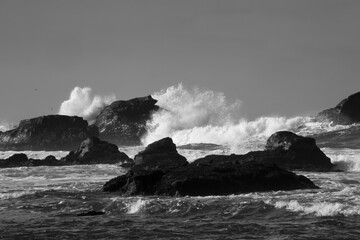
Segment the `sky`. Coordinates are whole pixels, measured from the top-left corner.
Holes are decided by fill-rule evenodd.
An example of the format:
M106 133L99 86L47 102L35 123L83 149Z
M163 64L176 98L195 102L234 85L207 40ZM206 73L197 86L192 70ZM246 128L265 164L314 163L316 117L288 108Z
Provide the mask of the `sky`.
M23 119L58 113L61 103L68 98L75 87L90 87L92 93L102 96L115 96L119 101L148 95L181 83L187 88L197 87L201 89L223 92L229 102L242 101L241 114L248 119L269 115L291 116L315 114L324 109L335 106L339 101L351 94L360 91L360 1L336 0L243 0L120 0L0 0L0 121L16 123Z

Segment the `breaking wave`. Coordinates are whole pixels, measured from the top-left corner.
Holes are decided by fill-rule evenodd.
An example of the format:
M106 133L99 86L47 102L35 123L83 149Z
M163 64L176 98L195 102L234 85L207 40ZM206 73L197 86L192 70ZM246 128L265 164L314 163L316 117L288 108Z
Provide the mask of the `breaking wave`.
M206 90L195 89L191 90L186 89L182 84L168 88L152 95L158 101L157 105L164 109L153 114L152 119L147 123L148 133L142 140L143 144L146 145L164 137L171 137L177 145L182 145L198 143L208 143L229 146L233 152L239 153L244 151L260 149L262 148L267 138L276 131L287 130L293 131L302 135L307 135L313 133L320 133L337 129L342 126L336 126L329 122L318 122L315 118L298 116L289 118L281 116L266 116L260 117L254 120L248 120L242 117L240 113L241 101L238 100L232 103L228 103L223 93Z
M317 216L335 216L340 215L347 216L356 215L360 215L360 208L357 206L351 206L347 204L337 202L333 203L329 202L324 202L312 203L308 204L300 203L296 200L292 200L290 201L280 201L276 202L275 207L278 208L284 208L290 211L297 212L301 212L305 214L314 214Z
M59 114L63 115L76 116L82 117L86 120L90 122L90 123L94 121L104 107L112 103L117 98L113 95L103 97L98 95L92 96L92 89L89 87L80 88L82 87L75 87L71 92L69 99L64 101L61 105L59 110Z

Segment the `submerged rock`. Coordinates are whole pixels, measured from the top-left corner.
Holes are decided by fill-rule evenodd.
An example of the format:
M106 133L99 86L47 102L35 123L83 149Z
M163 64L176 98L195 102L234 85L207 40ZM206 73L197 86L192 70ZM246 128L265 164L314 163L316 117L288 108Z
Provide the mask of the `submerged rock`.
M61 159L65 165L71 165L94 164L118 164L125 163L131 161L129 157L124 153L119 151L117 146L113 144L101 140L95 137L85 139L76 150L70 152L68 155Z
M299 176L295 174L280 168L271 162L259 162L249 155L232 155L228 156L220 155L211 155L195 161L190 164L183 163L174 158L164 158L155 165L156 157L147 160L135 158L135 166L124 175L112 179L104 185L103 190L109 192L114 192L116 191L125 196L138 195L160 195L181 196L188 195L195 196L218 195L223 195L245 193L259 191L308 189L318 188L310 180L303 176ZM168 152L176 152L175 146L168 137L148 146L146 150L138 155L142 157L147 155L143 153L161 154Z
M94 216L103 215L106 213L103 211L98 211L90 210L92 211L84 212L77 214L77 216Z
M79 117L73 116L53 115L49 115L26 120L22 120L17 128L4 132L0 132L0 150L6 151L11 150L20 151L27 150L38 151L43 150L48 151L59 150L63 150L67 151L72 149L83 141L87 137L99 135L98 134L97 126L88 126L88 122Z
M126 101L116 101L104 108L100 114L96 119L95 125L99 128L100 138L115 144L118 145L140 145L141 143L140 139L146 132L146 122L150 119L153 112L157 111L159 107L155 105L157 101L150 96L137 98Z
M360 123L360 92L358 92L341 101L335 108L331 108L323 111L318 114L318 118L322 119L324 118L333 122L336 124L347 125L355 123Z

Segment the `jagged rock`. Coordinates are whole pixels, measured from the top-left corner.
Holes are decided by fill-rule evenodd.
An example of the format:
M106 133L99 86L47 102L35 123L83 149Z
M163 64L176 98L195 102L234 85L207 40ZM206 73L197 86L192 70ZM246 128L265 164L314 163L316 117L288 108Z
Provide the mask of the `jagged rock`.
M49 115L26 120L22 120L17 128L1 133L0 134L0 150L6 151L7 150L14 150L18 151L29 150L37 151L42 150L48 151L57 150L64 150L69 151L82 142L86 137L97 136L98 134L97 128L93 126L89 127L87 121L86 121L79 117L73 116L53 115Z
M167 137L167 138L162 139L151 144L147 146L145 150L137 154L134 159L135 166L138 168L153 169L162 169L162 170L185 166L188 164L186 158L179 154L176 149L176 145L173 143L172 139Z
M95 137L85 139L76 150L70 152L68 155L61 159L65 165L70 165L93 164L119 164L124 163L130 161L129 157L124 153L119 151L117 146L113 144L101 140Z
M197 196L238 194L259 191L306 189L318 188L310 180L303 176L299 176L295 174L282 169L271 163L261 163L254 160L252 156L244 155L232 155L228 156L220 155L213 155L197 160L190 164L180 165L175 158L169 158L158 164L153 165L153 161L156 161L156 157L146 160L143 158L135 160L135 166L124 175L118 177L110 180L103 187L104 191L112 192L116 191L125 196L138 195L169 195L171 196L178 195L182 196L187 195ZM171 139L167 138L150 145L139 156L147 156L143 153L158 154L163 154L162 149L165 153L174 152L174 146Z
M280 167L290 170L322 171L330 171L333 167L330 160L317 146L314 138L299 136L291 132L285 131L281 131L275 133L269 137L265 147L266 151L251 152L245 155L252 158L258 162L267 163L272 163L276 164Z
M321 122L324 118L334 122L336 124L347 125L355 123L360 123L360 92L358 92L341 101L335 108L331 108L323 111L318 114L318 119L319 117Z
M140 145L141 143L140 139L146 132L146 122L150 119L153 112L157 111L159 107L155 105L157 101L150 96L137 98L126 101L116 101L104 108L100 114L96 119L95 124L99 129L100 134L100 138L118 145Z

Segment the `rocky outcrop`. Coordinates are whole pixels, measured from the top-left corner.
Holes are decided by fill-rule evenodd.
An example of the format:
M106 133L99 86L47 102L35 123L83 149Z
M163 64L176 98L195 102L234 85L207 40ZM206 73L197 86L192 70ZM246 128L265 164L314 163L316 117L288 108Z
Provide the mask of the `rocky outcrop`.
M259 162L264 163L272 163L276 164L280 167L290 170L319 171L331 171L333 167L331 161L317 146L314 138L300 136L288 131L281 131L275 133L268 138L264 151L251 152L245 155Z
M129 167L134 165L133 160L128 157L125 153L119 151L117 146L113 144L108 143L99 139L95 137L85 139L81 144L76 150L72 151L65 157L59 160L58 160L52 155L48 156L44 159L29 159L26 154L16 154L6 159L0 160L0 168L22 167L43 166L60 166L79 165L102 164L118 164L122 166Z
M99 129L100 134L100 138L115 144L118 145L140 145L141 141L140 140L142 136L146 133L146 122L150 119L153 112L157 111L159 107L155 105L157 101L150 96L137 98L126 101L116 101L104 108L100 114L96 119L95 124Z
M0 160L0 168L24 167L39 166L60 166L63 164L53 156L51 155L42 160L36 159L29 159L26 154L21 153L19 154L15 154L12 156L6 159Z
M119 151L117 146L113 144L103 141L95 137L85 139L76 150L70 152L68 155L61 159L64 163L64 165L72 165L93 164L120 164L127 163L133 161L124 153Z
M154 170L159 169L166 170L184 166L188 165L187 159L178 153L176 147L171 138L165 138L151 144L147 146L145 150L139 153L135 156L134 161L136 168L143 168L149 170Z
M189 195L193 196L220 195L236 194L260 191L307 189L318 188L310 180L303 176L299 176L295 174L280 168L271 162L265 162L256 161L252 155L232 155L228 156L220 155L212 155L195 161L190 164L183 164L175 158L165 158L154 166L155 157L147 160L143 158L135 160L135 166L124 175L112 179L106 183L103 188L104 191L112 192L116 191L125 196L138 195L161 195L180 196ZM174 152L174 146L171 139L167 138L159 141L148 146L147 150L139 154L141 157L146 156L146 152L159 154L163 151ZM153 147L161 145L160 143L166 143L167 148L159 147Z
M48 151L57 150L63 150L68 151L74 149L74 147L78 145L86 138L92 136L98 136L98 131L96 126L88 126L88 122L79 117L73 116L53 115L49 115L26 120L22 120L17 128L1 133L0 134L0 150L14 150L18 151L29 150L37 151L42 150Z
M331 108L323 111L318 114L318 118L320 118L320 120L325 119L329 120L335 123L336 124L347 125L355 123L360 123L360 92L358 92L341 101L335 108Z

